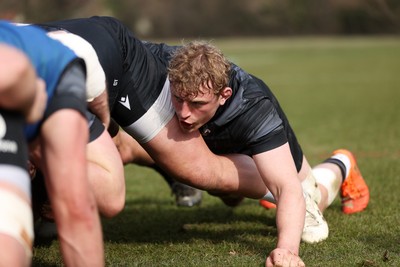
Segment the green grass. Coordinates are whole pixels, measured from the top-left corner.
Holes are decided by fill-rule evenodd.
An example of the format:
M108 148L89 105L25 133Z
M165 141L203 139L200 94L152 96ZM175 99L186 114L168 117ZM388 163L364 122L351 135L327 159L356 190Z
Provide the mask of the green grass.
M400 211L398 205L400 201L399 187L400 175L400 38L383 37L379 38L310 38L284 39L243 39L215 40L226 55L248 71L264 79L278 97L296 132L309 161L315 164L326 158L332 150L341 147L349 148L357 155L359 165L371 190L371 200L366 212L346 216L340 212L340 204L337 199L325 213L330 228L330 237L319 245L301 244L301 257L308 266L400 266ZM193 208L177 208L174 204L169 189L158 174L149 169L136 166L126 166L127 197L125 210L115 218L103 220L106 261L107 266L263 266L266 256L276 243L275 212L262 209L255 200L248 199L240 207L233 209L224 206L220 200L205 193L202 206ZM35 247L33 266L61 266L58 242L54 240L51 244Z

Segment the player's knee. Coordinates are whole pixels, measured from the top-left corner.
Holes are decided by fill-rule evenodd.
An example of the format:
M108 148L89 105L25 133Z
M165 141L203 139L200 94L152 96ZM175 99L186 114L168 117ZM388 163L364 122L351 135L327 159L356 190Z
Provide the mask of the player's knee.
M103 204L99 203L98 207L100 212L102 216L109 218L111 218L117 215L124 209L125 203L125 194L122 194L117 196L111 197L107 200L102 203Z
M125 177L123 172L121 173L112 173L108 179L107 178L108 183L104 183L108 185L107 191L104 191L104 187L100 192L95 192L97 205L102 216L109 218L113 217L120 213L124 209L125 203L126 192L125 185Z

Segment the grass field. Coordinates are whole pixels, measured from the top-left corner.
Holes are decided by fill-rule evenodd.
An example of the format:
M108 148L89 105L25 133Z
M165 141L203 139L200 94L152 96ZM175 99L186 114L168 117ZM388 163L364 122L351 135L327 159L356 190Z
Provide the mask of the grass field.
M347 216L341 213L338 198L324 213L330 227L330 237L319 245L301 244L301 256L307 266L400 266L400 184L400 38L383 37L379 38L315 38L287 39L232 39L215 41L229 58L249 72L261 77L276 94L288 116L306 155L311 163L315 164L326 158L335 148L346 147L353 151L358 158L359 165L370 187L371 199L366 212ZM202 206L193 208L179 208L175 206L168 187L156 173L149 169L136 166L126 166L127 196L125 209L117 218L103 220L106 261L106 266L263 266L267 254L274 248L276 240L275 212L265 210L259 206L257 201L248 199L239 207L232 209L224 206L220 200L204 193ZM37 246L34 251L33 266L61 266L58 242L54 241L46 245Z

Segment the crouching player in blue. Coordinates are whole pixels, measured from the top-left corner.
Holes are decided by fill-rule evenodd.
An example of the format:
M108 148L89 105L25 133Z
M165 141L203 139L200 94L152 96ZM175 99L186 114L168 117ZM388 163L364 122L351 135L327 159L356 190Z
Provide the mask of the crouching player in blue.
M83 60L77 56L69 49L48 37L45 32L33 26L18 26L2 21L0 25L0 45L4 44L10 46L26 55L36 71L38 77L45 82L48 98L43 116L38 122L26 125L25 136L21 132L14 137L22 150L26 139L33 150L40 145L41 161L41 169L45 172L47 190L54 210L55 220L57 224L61 250L65 265L70 266L104 266L103 244L100 221L94 197L88 182L87 173L86 146L88 138L88 124L85 116L86 108L85 65ZM30 183L26 170L27 157L25 152L21 153L21 158L16 157L15 161L7 162L8 155L0 154L0 160L6 163L0 167L0 193L3 203L9 203L8 209L2 204L0 211L1 220L0 229L0 261L5 258L3 247L16 253L8 254L14 262L7 266L26 266L30 264L33 236L32 213L30 206ZM9 166L17 168L10 168L20 170L21 175L17 176L8 172ZM26 253L21 261L20 252L23 247ZM0 137L8 138L8 132ZM10 186L14 190L7 190Z
M34 123L42 117L47 99L44 82L37 78L35 70L27 57L20 51L11 46L0 43L0 50L0 173L0 266L20 266L27 265L31 254L32 236L30 204L29 176L26 169L27 155L27 143L24 136L24 127L25 121Z

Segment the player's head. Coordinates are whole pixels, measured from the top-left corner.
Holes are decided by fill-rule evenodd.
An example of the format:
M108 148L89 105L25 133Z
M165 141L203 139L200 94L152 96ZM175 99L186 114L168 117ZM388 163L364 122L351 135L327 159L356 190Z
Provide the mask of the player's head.
M209 121L214 116L216 111L220 105L224 105L226 101L232 94L232 90L228 86L230 67L228 60L224 57L220 50L207 42L196 41L187 44L178 49L174 54L170 62L168 70L171 85L172 101L174 106L182 129L189 132L196 130Z
M201 41L194 41L183 46L176 51L171 59L169 66L169 77L170 81L174 86L174 92L177 93L184 98L192 98L198 96L200 86L202 86L206 89L211 90L213 94L218 95L223 88L227 87L230 68L230 64L219 49L207 42Z

